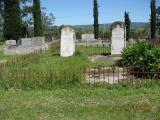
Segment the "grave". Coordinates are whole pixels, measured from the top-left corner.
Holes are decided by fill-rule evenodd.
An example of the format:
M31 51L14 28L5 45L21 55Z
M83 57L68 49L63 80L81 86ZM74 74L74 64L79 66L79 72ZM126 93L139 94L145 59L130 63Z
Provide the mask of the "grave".
M30 38L23 38L22 37L21 42L22 47L31 47L32 45L32 39Z
M7 40L5 43L8 47L13 46L17 45L16 44L16 40Z
M45 37L33 37L32 40L32 44L31 42L32 46L44 46L45 44Z
M112 24L112 31L111 46L111 54L114 55L120 55L125 47L126 45L126 36L125 38L126 34L126 30L124 24L121 22L116 22Z
M82 37L82 41L98 41L94 38L94 34L82 34L81 39Z
M73 28L69 26L64 27L61 31L61 43L60 54L62 57L66 57L73 56L73 55L75 51L75 45L76 37L75 32Z
M21 45L13 47L10 47L4 48L4 55L22 55L32 53L37 50L41 49L43 50L47 50L49 45L49 42L48 44L46 43L45 42L45 37L36 37L32 38L22 38L21 41Z

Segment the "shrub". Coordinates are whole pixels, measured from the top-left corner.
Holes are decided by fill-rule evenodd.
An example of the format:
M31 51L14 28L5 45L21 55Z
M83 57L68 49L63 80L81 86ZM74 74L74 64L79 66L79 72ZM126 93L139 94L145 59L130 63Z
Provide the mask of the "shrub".
M0 40L0 46L4 45L5 44L5 40Z
M124 49L122 56L122 60L120 62L121 65L126 66L132 66L134 70L135 69L138 69L143 66L145 66L146 69L150 71L155 71L160 70L160 48L156 48L152 47L148 41L144 41L131 45Z

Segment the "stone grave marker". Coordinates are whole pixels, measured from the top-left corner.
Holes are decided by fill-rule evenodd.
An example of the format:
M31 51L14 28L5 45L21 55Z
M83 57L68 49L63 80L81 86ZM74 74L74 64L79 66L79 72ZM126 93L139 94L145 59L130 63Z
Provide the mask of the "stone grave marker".
M23 38L22 37L21 42L22 47L31 47L32 45L32 39L30 38Z
M116 22L112 24L112 31L111 46L111 54L114 55L120 55L125 47L126 45L126 36L125 38L126 34L126 30L124 24L121 22Z
M10 46L15 46L16 44L16 40L8 40L4 43L9 47Z
M32 44L31 42L32 46L44 46L45 44L45 37L33 37L32 40Z
M61 31L61 43L60 54L62 57L66 57L73 56L73 55L75 51L75 45L76 37L74 29L71 27L68 26L64 27Z
M95 37L94 39L94 34L82 34L81 39L82 37L82 41L96 41Z

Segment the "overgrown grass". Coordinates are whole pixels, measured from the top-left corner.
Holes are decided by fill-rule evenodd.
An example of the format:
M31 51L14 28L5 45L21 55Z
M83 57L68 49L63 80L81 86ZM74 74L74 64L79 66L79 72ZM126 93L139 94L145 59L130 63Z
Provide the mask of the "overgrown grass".
M108 86L104 85L84 86L79 85L81 78L81 68L86 65L93 66L101 65L102 63L98 62L92 63L88 58L88 53L84 53L83 51L80 51L73 56L74 57L64 58L54 55L49 51L44 54L36 56L30 56L27 58L23 57L19 60L9 64L4 68L1 69L0 74L0 120L65 120L63 119L72 120L105 120L144 120L148 119L159 120L160 118L160 94L159 96L160 90L160 81L153 83L151 87L143 86L139 87L139 88L122 85ZM73 80L70 78L74 78L73 73L79 74L79 77ZM71 74L66 77L64 73ZM54 74L50 74L51 71ZM48 77L45 76L47 73ZM62 84L63 88L60 87ZM14 58L15 60L18 58Z
M1 81L0 82L0 88L3 89L9 89L13 88L18 89L53 89L56 87L64 87L77 84L81 84L84 77L83 68L85 66L95 66L105 64L100 62L96 62L92 63L88 58L89 54L90 53L83 50L84 49L79 49L75 54L73 57L65 58L61 57L58 55L56 55L49 50L45 54L37 55L39 56L34 55L30 55L26 58L27 57L23 57L18 60L15 57L15 61L12 62L4 68L2 69L4 70L0 72ZM88 48L88 51L92 51L94 49L92 48Z
M142 87L138 89L127 87L113 87L108 88L104 87L87 87L83 88L81 87L77 87L66 89L57 89L53 91L13 91L0 91L0 120L10 120L8 119L16 120L65 120L63 119L72 120L159 120L160 118L160 95L159 97L160 90L159 86L155 85L154 86L147 88Z

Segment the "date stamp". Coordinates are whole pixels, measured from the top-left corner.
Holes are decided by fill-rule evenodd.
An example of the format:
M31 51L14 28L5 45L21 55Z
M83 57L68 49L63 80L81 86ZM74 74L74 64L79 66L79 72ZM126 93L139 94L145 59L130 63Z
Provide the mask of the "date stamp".
M152 110L159 111L160 113L160 105L151 105L143 103L141 104L128 104L127 106L127 110L136 110L147 111Z
M152 109L152 107L148 104L128 104L128 107L127 105L128 110L143 110L144 111Z

